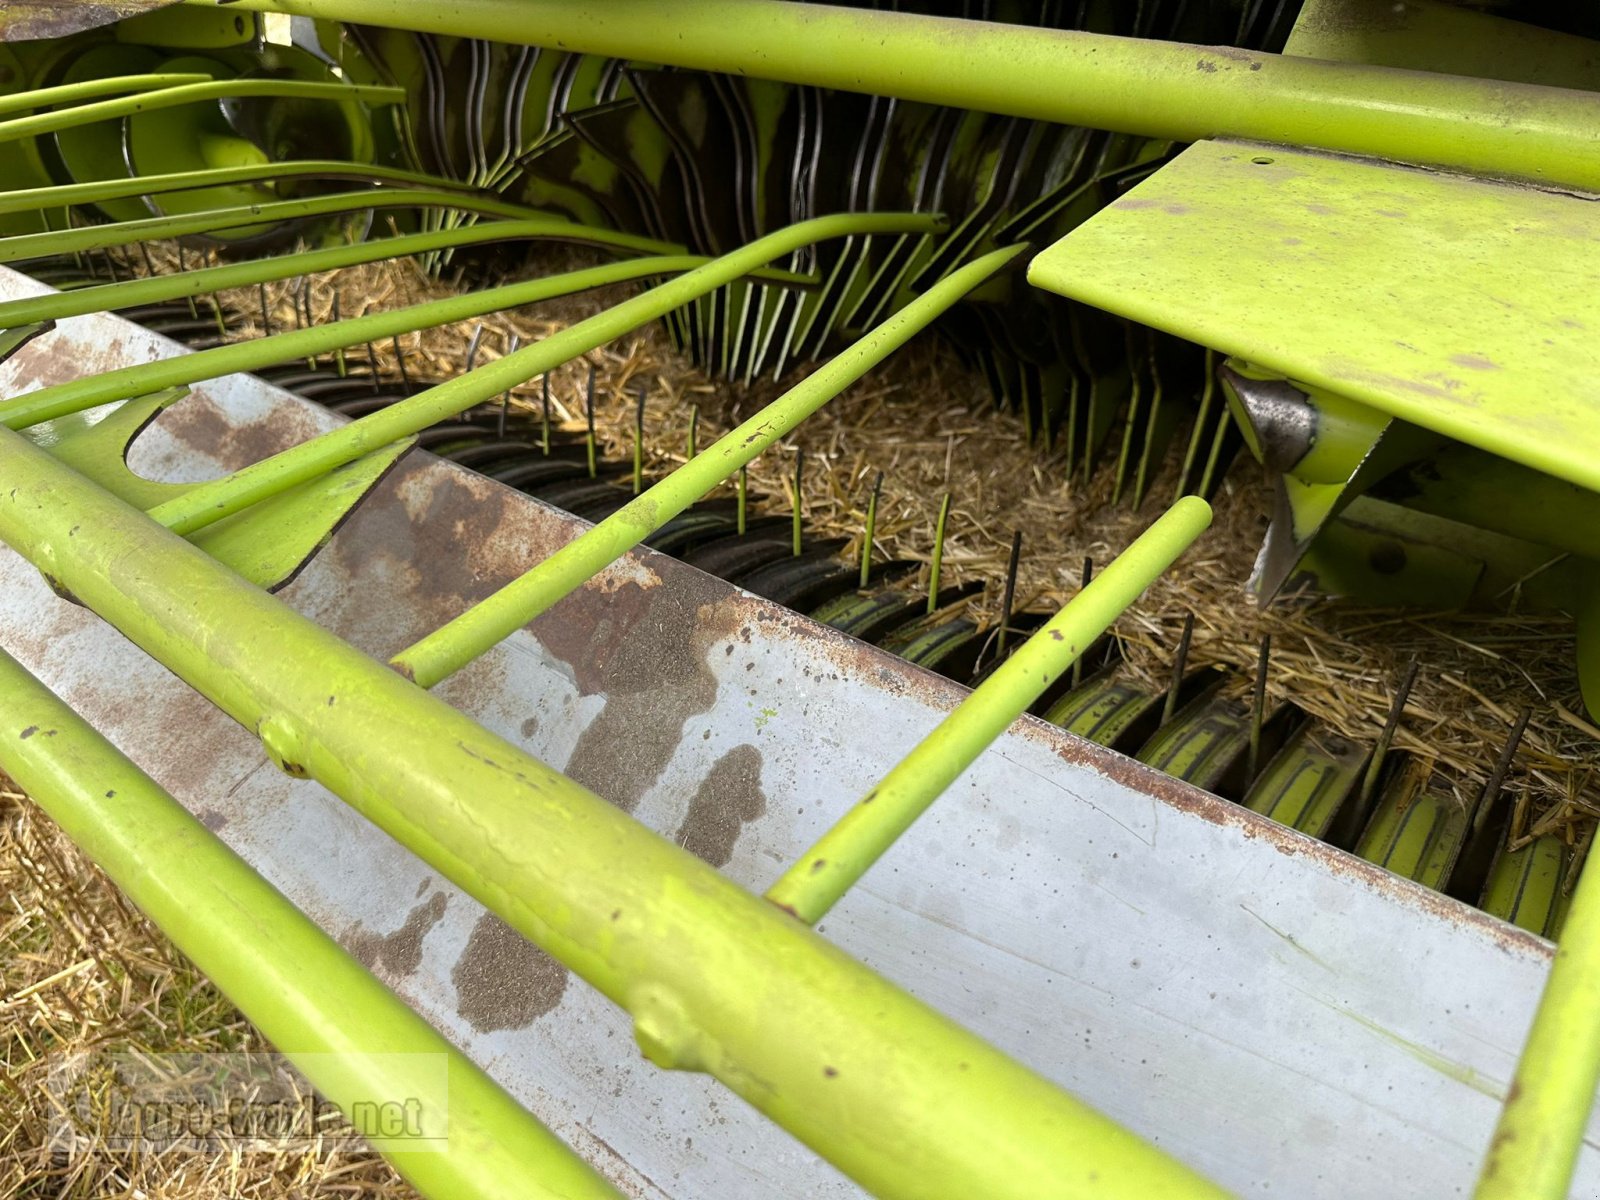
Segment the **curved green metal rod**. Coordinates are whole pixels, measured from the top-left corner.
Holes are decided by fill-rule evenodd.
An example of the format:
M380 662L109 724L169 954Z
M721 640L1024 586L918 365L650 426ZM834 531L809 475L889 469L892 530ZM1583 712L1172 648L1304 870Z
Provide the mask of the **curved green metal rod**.
M809 925L816 923L1005 729L1009 727L1209 526L1213 514L1207 502L1192 495L1179 500L983 682L853 808L809 849L766 893L767 898Z
M87 80L0 96L0 117L44 106L75 102L128 92L139 92L210 81L212 77L201 73L150 73Z
M126 367L42 388L0 404L0 424L17 430L76 412L168 388L261 368L359 344L537 302L612 283L684 272L706 263L705 257L684 255L640 258L463 294L393 310L313 326ZM386 444L399 438L390 436L374 445ZM433 423L430 419L411 433Z
M450 229L369 240L348 245L93 286L0 303L0 329L214 292L351 266L477 244L545 238L650 254L687 257L683 247L549 217L542 220L501 220ZM813 276L770 268L750 272L750 277L777 284L804 286L816 282ZM707 259L691 258L695 265ZM0 417L7 411L0 402Z
M464 182L430 174L374 164L362 164L332 160L291 160L117 179L98 180L0 192L0 213L11 213L163 194L207 187L293 178L345 178L374 182L401 183L440 190L486 193Z
M907 1200L1123 1200L1213 1198L1224 1194L1187 1168L922 1003L701 860L243 579L14 432L0 429L0 539L263 741L272 761L296 775L315 779L627 1011L644 1054L662 1068L708 1072L878 1196Z
M1475 1200L1561 1200L1569 1195L1571 1181L1590 1120L1600 1075L1600 928L1600 868L1581 873L1548 978L1478 1182Z
M144 241L248 227L279 221L338 214L371 208L420 207L452 208L508 218L549 218L543 212L475 193L428 188L372 188L356 191L117 222L65 230L20 235L0 239L0 263L16 262L38 257L112 247Z
M753 270L816 241L855 234L939 231L946 223L941 215L896 213L846 214L814 218L779 230L522 349L468 373L193 490L150 511L152 517L176 532L188 533L287 488L308 480L496 396L739 278Z
M431 687L481 655L573 591L748 464L971 291L1013 261L1026 247L1018 246L995 251L951 273L797 385L638 496L501 589L393 657L390 665L423 687Z
M620 1195L589 1166L100 734L7 654L0 650L0 694L5 697L6 722L0 729L0 765L39 805L310 1080L360 1126L361 1107L403 1098L418 1103L415 1131L423 1137L407 1151L407 1138L374 1139L374 1146L418 1188L437 1197L497 1200L510 1196L613 1200Z
M0 144L46 133L139 113L217 99L268 97L364 101L376 105L404 103L405 89L398 87L280 79L246 79L242 78L186 84L126 97L93 102L66 109L0 121Z

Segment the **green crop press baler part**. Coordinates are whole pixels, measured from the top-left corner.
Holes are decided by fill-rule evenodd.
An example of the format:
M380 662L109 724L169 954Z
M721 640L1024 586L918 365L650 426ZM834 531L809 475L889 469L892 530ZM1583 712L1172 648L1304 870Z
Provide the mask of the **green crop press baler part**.
M1138 668L1128 622L1217 538L1212 503L1253 471L1270 477L1254 574L1236 578L1240 609L1331 595L1377 611L1548 613L1572 645L1551 711L1593 733L1600 690L1600 18L1551 2L1297 0L1113 3L474 0L0 4L0 765L420 1192L433 1197L1143 1197L1220 1195L1557 1197L1600 1194L1600 881L1583 869L1595 810L1568 796L1576 825L1535 826L1517 797L1533 706L1509 712L1473 786L1406 724L1414 662L1363 738L1320 720L1305 678L1285 701L1267 639L1238 672L1204 656L1192 614L1162 679ZM1142 515L1103 563L1058 563L1066 604L1026 613L1015 537L998 623L946 578L947 493L925 558L881 561L883 473L852 547L807 535L797 454L788 512L764 511L747 472L853 385L929 338L951 348L1072 493ZM679 357L741 398L726 434L702 438L695 408L661 471L639 396L630 467L604 458L589 371L587 430L551 377L654 325ZM416 302L318 303L330 275L411 261L433 289ZM458 322L478 323L464 363L408 364L400 340ZM562 301L571 316L489 354L483 331L508 312ZM396 1097L417 1104L419 1126L401 1137L362 1116ZM268 302L268 287L296 289L291 325Z

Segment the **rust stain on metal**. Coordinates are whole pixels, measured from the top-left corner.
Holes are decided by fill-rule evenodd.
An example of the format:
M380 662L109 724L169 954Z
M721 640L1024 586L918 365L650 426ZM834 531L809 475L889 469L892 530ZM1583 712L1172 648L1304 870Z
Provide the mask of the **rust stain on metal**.
M195 391L162 414L151 427L160 429L197 454L218 462L225 471L244 467L316 436L324 427L312 411L292 404L274 406L270 413L253 421L242 422L222 408L215 399L203 391ZM139 439L135 439L131 453L136 455Z
M760 751L754 745L744 744L730 750L719 758L691 801L688 812L674 838L679 844L711 865L719 867L727 864L744 826L765 814L767 803L760 781L763 760Z
M605 695L605 706L584 731L563 770L566 775L628 812L632 812L675 754L689 719L712 708L719 686L708 660L709 650L736 626L737 617L723 601L732 594L729 586L686 568L666 587L647 587L631 582L606 593L586 587L568 596L530 626L548 653L568 665L581 695Z
M450 975L457 992L457 1011L479 1033L525 1028L558 1006L568 985L569 972L540 948L529 942L498 917L486 912L477 922Z
M358 924L345 933L340 939L354 956L370 970L381 970L390 977L409 976L420 966L423 939L444 916L449 898L446 893L438 892L422 903L413 907L400 929L385 935L377 934Z

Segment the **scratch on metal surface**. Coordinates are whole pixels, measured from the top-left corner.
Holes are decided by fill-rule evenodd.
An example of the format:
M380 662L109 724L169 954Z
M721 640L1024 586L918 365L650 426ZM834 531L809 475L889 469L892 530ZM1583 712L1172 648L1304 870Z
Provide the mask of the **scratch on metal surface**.
M1337 974L1334 967L1299 942L1292 934L1280 929L1247 905L1240 903L1239 907L1258 921L1274 934L1291 946L1295 950L1331 973Z

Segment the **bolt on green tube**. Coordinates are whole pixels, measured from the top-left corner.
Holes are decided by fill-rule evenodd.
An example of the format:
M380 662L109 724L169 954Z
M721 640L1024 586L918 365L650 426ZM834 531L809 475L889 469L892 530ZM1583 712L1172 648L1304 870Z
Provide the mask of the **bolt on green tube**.
M1600 930L1600 870L1585 870L1579 879L1545 987L1475 1191L1476 1200L1562 1200L1566 1197L1589 1123L1600 1078Z
M442 1200L509 1197L616 1198L619 1193L125 756L11 657L0 650L0 688L6 719L0 730L0 765L42 808L305 1075L349 1116L356 1105L415 1100L419 1105L416 1129L428 1140L407 1151L405 1138L374 1140L374 1146L419 1189Z
M572 591L751 462L972 290L1014 260L1025 248L1020 246L994 251L950 274L793 388L644 492L514 581L393 657L391 665L424 687L431 687L478 657Z
M1204 500L1191 496L1179 500L997 669L792 866L765 895L810 925L818 921L996 738L1031 705L1210 524L1212 511Z
M944 227L944 218L933 214L884 213L880 214L843 214L814 218L779 230L535 343L435 387L193 490L151 511L151 516L176 532L189 533L288 488L297 485L478 404L491 401L506 391L812 242L859 233L932 232ZM633 263L601 268L615 271ZM0 405L0 424L7 409Z

